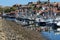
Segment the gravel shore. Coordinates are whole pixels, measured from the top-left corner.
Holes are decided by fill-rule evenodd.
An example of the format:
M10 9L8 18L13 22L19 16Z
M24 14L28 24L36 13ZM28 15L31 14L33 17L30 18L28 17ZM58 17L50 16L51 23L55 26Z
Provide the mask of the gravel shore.
M14 22L4 20L0 19L0 40L45 40L39 32L34 31L23 28L22 26L17 24Z

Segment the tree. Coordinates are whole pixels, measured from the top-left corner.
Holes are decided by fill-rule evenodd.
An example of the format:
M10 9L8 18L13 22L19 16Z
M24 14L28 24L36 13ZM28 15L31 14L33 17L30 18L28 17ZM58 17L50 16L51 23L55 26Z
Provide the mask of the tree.
M17 9L15 7L11 7L10 10L11 11L15 11Z
M4 9L5 14L6 13L8 13L12 10L8 9Z
M2 6L1 5L0 8L0 14L3 10Z
M8 13L12 11L15 11L17 9L14 7L5 7L4 10L5 13Z

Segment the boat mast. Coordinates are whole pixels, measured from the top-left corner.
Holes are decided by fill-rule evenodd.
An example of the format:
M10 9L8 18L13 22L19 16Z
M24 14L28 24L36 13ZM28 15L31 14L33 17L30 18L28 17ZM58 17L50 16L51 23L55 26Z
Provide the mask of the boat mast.
M50 16L50 11L49 13L50 9L50 0L48 0L48 8L49 6L48 15L48 19Z

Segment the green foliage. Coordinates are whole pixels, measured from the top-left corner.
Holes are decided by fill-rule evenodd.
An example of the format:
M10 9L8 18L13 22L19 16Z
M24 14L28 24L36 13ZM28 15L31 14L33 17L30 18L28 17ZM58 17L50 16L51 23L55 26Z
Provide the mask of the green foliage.
M2 6L1 8L0 6L0 12L4 11L3 10Z
M15 7L11 7L9 8L5 8L4 11L6 13L8 13L12 11L15 11L17 9Z
M11 7L10 10L11 11L15 11L17 9L15 7Z
M5 13L9 13L10 11L10 9L5 9L4 11Z

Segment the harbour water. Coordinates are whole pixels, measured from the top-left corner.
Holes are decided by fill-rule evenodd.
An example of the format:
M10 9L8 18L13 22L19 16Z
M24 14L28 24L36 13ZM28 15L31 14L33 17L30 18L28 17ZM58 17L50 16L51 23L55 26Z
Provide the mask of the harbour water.
M41 32L44 37L48 40L59 40L60 38L60 32L48 31L50 32Z

